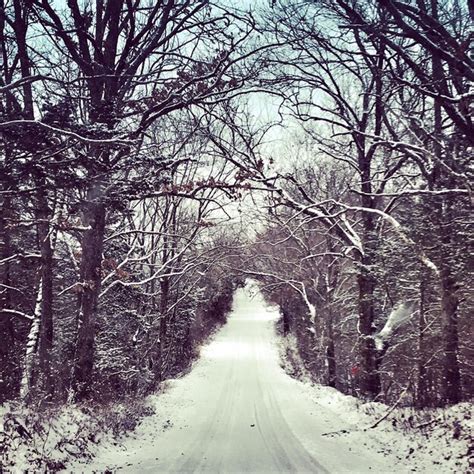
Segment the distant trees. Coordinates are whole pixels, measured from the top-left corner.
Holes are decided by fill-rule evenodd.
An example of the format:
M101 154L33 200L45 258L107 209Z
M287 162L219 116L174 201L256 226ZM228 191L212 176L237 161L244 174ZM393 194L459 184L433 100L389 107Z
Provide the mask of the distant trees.
M389 22L386 26L380 22L376 25L367 13L347 2L338 2L349 21L360 21L362 30L377 37L396 56L398 69L390 78L397 86L417 95L421 106L418 110L413 108L413 103L400 102L404 110L410 111L406 116L407 128L412 140L403 139L400 134L392 131L392 140L414 142L423 149L416 154L427 190L449 192L439 194L435 192L431 200L434 220L433 229L442 250L432 256L438 267L443 325L444 362L443 391L446 402L455 403L461 399L461 386L457 355L458 351L457 310L459 303L456 279L454 274L456 247L450 237L460 232L449 228L457 218L451 213L453 198L457 193L453 190L465 188L465 192L459 195L458 199L466 199L469 178L466 158L472 139L469 83L474 64L470 55L468 34L469 22L468 7L458 2L440 2L435 0L428 2L418 2L416 7L398 2L385 1L380 3L379 9ZM392 26L398 29L400 40L387 33ZM408 147L410 143L390 147L397 149Z
M418 369L418 387L413 386L412 397L426 397L426 364L433 364L435 376L426 403L455 403L463 397L459 363L466 364L470 357L467 333L459 346L458 318L465 328L469 306L461 305L459 296L469 284L455 269L467 269L462 250L467 233L470 186L468 164L472 128L468 104L471 99L467 77L473 72L469 50L467 5L417 1L416 6L397 2L308 2L301 4L275 2L265 18L266 34L279 39L282 46L268 54L271 76L265 78L274 90L276 83L287 114L301 125L304 146L297 145L291 150L293 164L278 172L263 156L261 170L253 164L255 159L245 160L248 177L265 185L273 195L272 230L261 235L262 244L269 241L267 265L277 265L278 272L259 271L268 288L287 286L304 305L311 322L314 313L330 322L333 312L323 307L325 299L317 276L323 272L326 283L332 279L334 260L349 273L350 303L342 312L357 306L357 319L351 319L359 350L345 369L352 367L356 387L364 397L374 398L385 394L394 381L387 368L396 350L412 351L417 343L420 354L411 359L410 377L398 374L403 383L412 384ZM439 341L440 353L426 361L426 340ZM317 177L325 171L337 175L336 181L325 187ZM402 336L413 324L419 314L418 339ZM465 368L465 389L470 393L473 383ZM306 261L314 255L321 260L313 269ZM304 335L299 336L303 346L311 344ZM324 338L325 330L318 327L318 336ZM339 357L344 358L345 348L340 347Z
M295 333L306 364L320 381L367 398L396 398L404 388L418 406L456 402L472 392L467 250L469 230L472 131L471 114L473 63L470 55L468 9L464 2L433 0L408 3L391 1L276 1L256 12L233 8L224 2L98 0L57 5L46 0L0 0L0 107L1 209L0 304L1 366L0 397L86 398L100 393L144 393L188 363L199 340L225 319L234 286L247 274L259 277L268 297L281 306L285 330ZM219 226L235 213L233 203L251 188L258 219L255 241L244 251L245 238L229 226ZM260 124L255 110L271 96L275 102L275 123L294 131L284 150L266 144L274 123ZM255 102L241 97L255 91Z
M2 45L1 111L0 132L2 136L2 332L7 342L1 361L10 366L11 351L15 351L15 367L22 366L21 394L26 398L33 388L55 391L51 376L52 356L62 334L54 326L65 310L56 312L57 305L67 304L70 337L64 349L73 362L68 379L73 399L87 398L92 390L97 336L103 330L104 298L112 289L145 288L132 296L144 304L142 293L150 292L151 305L146 314L155 310L162 333L153 335L157 356L154 379L160 381L167 315L193 297L185 286L178 291L174 281L204 265L206 252L211 252L212 244L185 264L206 226L206 208L213 204L219 176L217 166L207 168L202 179L196 159L202 160L203 145L194 134L207 110L241 88L255 73L249 57L251 46L241 44L253 30L252 16L204 2L176 1L152 4L148 2L104 1L85 3L74 1L58 6L42 0L1 2L0 6ZM13 368L1 378L10 385L1 389L7 398L18 393L19 376ZM25 259L32 260L30 279L22 289L18 268ZM26 354L19 356L14 346L26 338ZM177 120L183 121L178 128L168 118L186 110ZM190 306L190 315L197 311L196 303ZM236 32L227 33L231 20ZM184 204L189 197L198 207ZM200 284L190 279L187 284L194 286Z

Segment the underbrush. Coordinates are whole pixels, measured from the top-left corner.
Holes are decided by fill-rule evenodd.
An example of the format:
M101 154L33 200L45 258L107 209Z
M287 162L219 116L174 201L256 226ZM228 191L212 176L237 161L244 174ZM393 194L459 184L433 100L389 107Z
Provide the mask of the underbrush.
M153 413L151 405L143 400L131 400L105 405L77 404L43 408L32 405L26 406L16 403L9 403L0 408L0 472L11 471L56 472L65 468L71 461L79 459L85 460L93 458L96 445L105 439L118 443L121 437L126 433L134 430L142 418Z
M278 344L278 348L280 361L280 365L288 375L298 380L306 382L317 383L317 382L306 366L298 351L298 346L296 337L292 334L283 335L283 332L281 328L281 321L278 321L276 328L280 343Z
M465 402L445 408L429 408L419 409L411 407L397 407L386 416L389 407L380 403L361 403L359 411L375 422L370 424L368 428L374 436L378 436L382 432L393 432L400 435L400 443L390 449L396 448L396 455L400 460L409 462L413 459L415 464L424 460L424 464L439 472L472 472L474 468L474 431L473 404L469 402Z

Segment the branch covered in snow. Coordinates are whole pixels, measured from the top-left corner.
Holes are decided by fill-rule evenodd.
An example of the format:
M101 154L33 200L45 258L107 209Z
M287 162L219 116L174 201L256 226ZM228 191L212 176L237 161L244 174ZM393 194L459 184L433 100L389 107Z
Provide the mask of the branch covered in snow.
M413 303L401 303L393 309L389 315L385 324L383 327L374 337L377 349L381 351L385 348L397 330L410 320L414 313L414 307Z

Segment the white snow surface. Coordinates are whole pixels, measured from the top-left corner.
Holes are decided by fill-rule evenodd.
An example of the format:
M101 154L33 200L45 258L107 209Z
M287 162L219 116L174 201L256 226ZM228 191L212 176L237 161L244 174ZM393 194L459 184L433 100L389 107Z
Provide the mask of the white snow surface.
M103 444L92 463L68 466L68 471L86 472L107 470L130 473L195 472L217 472L262 473L272 472L399 473L415 471L412 464L394 452L405 437L381 430L363 431L371 420L358 412L357 400L343 395L333 389L316 386L296 380L287 375L280 365L275 333L275 322L278 317L278 311L267 306L253 285L236 291L233 310L226 324L209 345L203 348L201 357L188 375L171 381L167 390L151 399L156 406L156 414L145 418L132 435L124 439L121 444ZM416 472L451 472L438 465L417 466Z

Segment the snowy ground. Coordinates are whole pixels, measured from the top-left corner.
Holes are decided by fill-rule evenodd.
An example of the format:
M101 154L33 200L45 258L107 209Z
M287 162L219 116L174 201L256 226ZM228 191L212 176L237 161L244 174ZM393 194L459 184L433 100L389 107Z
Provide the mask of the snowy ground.
M354 398L344 396L333 390L292 379L281 369L274 333L274 323L278 315L276 311L268 308L258 294L252 298L248 288L237 291L234 308L227 324L202 352L202 357L187 376L170 382L168 390L155 398L156 414L145 419L135 432L119 446L103 445L92 464L73 466L73 470L136 472L349 472L353 473L460 472L468 471L460 466L453 469L454 463L436 464L438 456L417 459L415 455L405 457L405 449L410 441L401 433L383 428L363 431L386 406L378 406L370 411L362 409Z
M273 472L392 473L423 472L427 473L470 472L468 464L468 430L472 428L472 405L462 404L450 409L429 414L428 423L422 430L406 429L409 411L397 410L375 429L366 429L385 413L388 407L380 404L363 404L332 389L293 379L282 369L275 333L275 322L278 317L277 311L267 307L258 293L252 297L255 290L248 287L237 291L233 310L228 322L209 345L202 349L202 355L189 374L180 379L170 381L165 391L148 399L156 413L145 417L133 432L120 441L107 435L96 445L96 440L83 447L95 455L93 461L70 463L71 455L65 461L65 472L102 472L113 471L133 473L190 472ZM411 418L410 424L425 423L426 419ZM74 436L86 431L76 427Z
M69 404L49 407L31 405L27 407L19 403L11 403L0 406L0 472L55 472L68 467L73 460L81 459L86 460L92 458L98 446L115 443L136 427L143 418L153 413L148 400L137 399L97 406Z
M303 390L313 399L316 404L329 410L345 421L343 430L328 432L322 436L339 437L358 445L363 445L366 450L384 453L394 461L389 473L407 472L430 473L474 473L474 415L472 403L464 402L448 408L422 409L391 407L381 403L371 402L364 402L354 397L346 395L330 387L314 384L305 370L297 352L295 339L291 335L278 341L281 363L287 373L294 374L304 385Z

